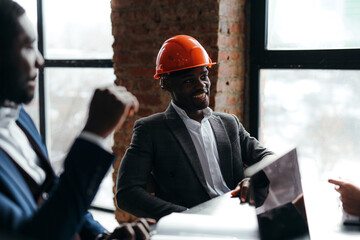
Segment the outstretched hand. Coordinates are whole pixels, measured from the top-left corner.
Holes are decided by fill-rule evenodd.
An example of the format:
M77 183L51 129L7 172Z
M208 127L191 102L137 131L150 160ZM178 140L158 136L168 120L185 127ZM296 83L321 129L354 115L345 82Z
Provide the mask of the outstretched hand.
M135 222L122 224L121 226L116 228L106 239L107 240L146 240L150 239L150 226L148 226L154 224L157 222L153 219L147 219L141 218Z
M343 207L344 211L348 213L353 215L360 216L360 188L349 182L345 180L341 180L329 179L328 182L334 184L335 184L335 190L340 193L340 199L342 202Z
M125 87L117 86L116 85L106 88L102 88L96 89L90 104L89 113L88 119L84 128L84 130L95 134L101 137L105 138L113 132L111 131L121 128L125 121L128 116L133 116L134 113L138 111L139 105L138 101L134 95L127 91Z

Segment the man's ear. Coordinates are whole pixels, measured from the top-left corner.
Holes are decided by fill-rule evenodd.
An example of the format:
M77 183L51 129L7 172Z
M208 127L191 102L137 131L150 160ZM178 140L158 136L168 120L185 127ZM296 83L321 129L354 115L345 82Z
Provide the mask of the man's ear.
M161 77L160 80L160 86L162 90L165 90L171 92L172 90L171 86L171 82L166 75L165 77Z

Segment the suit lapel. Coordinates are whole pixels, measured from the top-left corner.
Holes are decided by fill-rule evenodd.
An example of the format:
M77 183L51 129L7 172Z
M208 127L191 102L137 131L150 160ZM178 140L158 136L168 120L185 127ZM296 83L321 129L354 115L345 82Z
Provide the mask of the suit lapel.
M28 114L27 114L23 108L21 108L17 122L18 126L22 129L38 156L40 160L40 166L44 169L46 173L46 177L45 181L42 185L42 191L48 191L56 177L56 175L50 163L48 156L47 150L45 144L43 144L41 137L38 132L32 120Z
M216 140L219 157L219 163L222 174L224 179L226 183L229 188L234 188L233 177L232 155L231 152L231 144L229 139L225 128L221 120L218 116L213 115L209 118L209 121L212 127L215 137Z
M41 138L32 120L29 115L25 112L23 108L21 108L17 122L20 128L24 131L27 136L38 152L40 154L49 162L48 157L48 155L46 147L43 143Z
M27 186L27 185L20 173L12 161L4 151L0 148L0 160L1 158L0 165L0 175L3 180L8 183L7 186L14 195L17 195L16 198L19 203L25 207L29 202L31 206L34 210L35 209L37 208L32 194ZM20 191L22 196L18 196ZM17 189L21 190L19 191L15 190ZM26 201L22 200L26 199Z
M185 125L173 107L170 105L165 113L166 117L165 122L177 140L184 151L186 156L192 167L202 186L208 191L204 173L203 172L202 168L197 152L190 135Z

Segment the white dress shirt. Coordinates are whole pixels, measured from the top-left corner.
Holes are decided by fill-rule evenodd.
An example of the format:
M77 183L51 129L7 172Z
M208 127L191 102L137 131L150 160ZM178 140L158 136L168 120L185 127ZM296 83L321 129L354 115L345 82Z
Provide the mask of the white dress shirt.
M212 110L209 108L203 109L204 117L200 123L194 120L189 118L185 111L177 106L171 101L172 105L183 121L189 132L196 149L205 177L208 189L208 193L212 198L223 194L231 190L227 187L222 175L219 164L219 157L215 137L212 129L210 124L208 120L212 114Z
M0 146L18 165L22 167L27 174L32 177L35 182L40 185L45 181L46 175L44 170L40 166L40 160L32 146L27 137L20 127L15 123L18 118L20 109L20 106L9 106L7 107L0 107Z

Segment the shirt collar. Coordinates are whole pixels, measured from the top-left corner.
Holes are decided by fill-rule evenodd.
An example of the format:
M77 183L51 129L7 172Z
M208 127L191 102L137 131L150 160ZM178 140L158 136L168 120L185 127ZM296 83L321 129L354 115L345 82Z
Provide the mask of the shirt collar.
M191 120L183 109L179 107L172 101L171 100L171 104L179 115L183 120ZM201 122L205 122L206 121L211 117L213 110L210 108L208 107L202 110L204 115L204 117Z
M10 122L15 121L18 119L21 106L14 103L13 102L5 101L5 102L3 106L0 106L0 127L2 128L6 128L9 124Z

